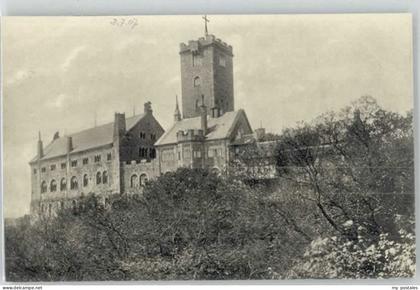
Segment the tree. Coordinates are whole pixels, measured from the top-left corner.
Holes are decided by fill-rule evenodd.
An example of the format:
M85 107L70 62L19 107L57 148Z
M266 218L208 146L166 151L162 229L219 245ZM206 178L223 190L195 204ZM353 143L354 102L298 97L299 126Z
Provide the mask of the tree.
M332 231L351 239L357 239L356 229L360 226L365 227L373 239L378 239L381 232L396 232L392 227L392 217L402 209L394 206L398 203L408 207L412 215L414 169L412 127L412 115L403 116L382 110L373 98L364 97L340 112L340 114L330 113L322 115L311 124L304 124L298 128L285 130L277 149L277 166L282 178L292 180L297 188L304 189L299 195L315 204L319 212ZM350 229L342 226L349 219L355 223Z

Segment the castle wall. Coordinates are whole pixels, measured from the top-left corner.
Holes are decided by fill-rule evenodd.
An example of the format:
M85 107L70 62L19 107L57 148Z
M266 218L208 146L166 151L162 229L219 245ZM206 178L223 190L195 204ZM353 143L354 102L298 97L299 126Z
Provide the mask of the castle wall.
M33 169L38 168L36 163L31 166L32 184L32 192L37 194L32 195L31 212L34 213L41 209L43 204L45 204L44 209L46 211L51 203L55 208L61 205L61 201L65 205L73 200L77 200L92 193L105 196L116 192L117 182L112 174L115 160L111 145L94 150L86 151L39 162L39 168L35 174ZM77 181L77 189L71 189L71 181L74 176ZM45 180L47 187L47 192L41 193L41 185ZM56 189L53 193L51 190L51 181L56 180ZM66 182L66 189L61 190L61 182L64 178ZM96 176L99 172L101 176L101 181L98 185L96 181ZM107 182L103 184L103 175L106 171L107 178ZM84 176L87 176L87 185L84 185ZM71 166L74 161L78 162L76 166ZM100 156L100 162L94 160ZM55 170L50 168L55 165ZM88 163L83 164L86 159Z
M141 193L144 185L145 180L149 180L157 178L160 174L159 169L159 164L157 158L149 161L144 160L142 161L137 161L135 160L121 163L121 167L123 175L123 180L125 192L123 193L130 194L137 194Z

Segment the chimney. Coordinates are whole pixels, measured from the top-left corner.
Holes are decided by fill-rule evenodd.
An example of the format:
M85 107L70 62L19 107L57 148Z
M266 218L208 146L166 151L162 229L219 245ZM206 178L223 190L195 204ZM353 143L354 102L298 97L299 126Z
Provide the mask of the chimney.
M53 141L59 138L60 136L59 135L59 131L55 132L55 134L53 136Z
M126 130L126 124L125 113L115 113L114 126L114 138L118 137L119 138L123 136L125 134Z
M37 147L38 158L40 159L41 158L44 156L43 147L43 143L41 137L41 133L39 130L39 134L38 138L39 136Z
M73 149L73 145L72 138L71 136L67 136L67 148L66 146L67 150L67 153L70 153Z
M262 141L265 135L265 128L257 128L259 129L255 129L254 134L256 140L258 141Z
M204 103L204 95L202 95L202 103L200 107L201 111L201 128L203 131L204 137L207 133L207 108Z
M145 103L144 104L144 113L147 114L152 114L153 110L152 112L151 102L149 101Z
M217 107L213 107L211 110L211 114L212 118L216 118L220 117L220 109Z

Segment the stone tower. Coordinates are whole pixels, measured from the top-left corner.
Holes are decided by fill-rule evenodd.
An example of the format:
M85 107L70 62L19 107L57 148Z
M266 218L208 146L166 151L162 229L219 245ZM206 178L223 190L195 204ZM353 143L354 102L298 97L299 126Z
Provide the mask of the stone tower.
M204 105L211 110L207 112L213 111L213 108L217 108L220 114L234 110L233 68L232 57L233 59L232 47L219 39L216 39L214 35L206 35L206 37L202 37L197 40L188 41L188 44L180 43L181 74L182 90L182 112L183 118L190 118L200 116L200 107L202 104L202 97L204 94Z

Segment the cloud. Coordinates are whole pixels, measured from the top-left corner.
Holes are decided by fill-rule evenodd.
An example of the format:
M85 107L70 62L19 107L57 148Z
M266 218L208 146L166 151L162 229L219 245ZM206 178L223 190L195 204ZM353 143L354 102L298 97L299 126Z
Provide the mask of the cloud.
M62 70L67 71L72 64L82 52L86 51L86 47L84 46L79 46L75 48L74 48L65 59L61 66Z
M157 40L155 39L133 37L131 38L127 38L119 40L114 46L115 49L119 51L125 50L130 48L142 45L149 45L154 46L152 45L157 45Z
M20 69L22 70L18 70L15 74L5 80L6 84L9 85L18 84L28 79L32 76L34 75L34 71L30 70Z
M52 108L62 108L65 103L69 98L69 96L65 94L60 94L55 98L53 100L52 98L50 102L46 103L47 107Z

